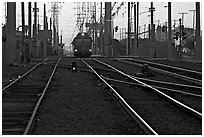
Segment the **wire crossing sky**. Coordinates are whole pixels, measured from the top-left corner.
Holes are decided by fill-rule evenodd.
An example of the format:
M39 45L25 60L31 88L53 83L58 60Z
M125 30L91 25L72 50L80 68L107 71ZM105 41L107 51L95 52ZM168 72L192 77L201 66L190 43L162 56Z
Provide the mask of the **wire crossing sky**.
M63 41L67 44L65 45L69 47L71 39L73 38L73 34L77 32L76 27L76 8L76 4L73 3L75 2L65 2L62 6L60 20L60 29L62 29L63 36L64 40ZM172 20L178 20L180 18L182 18L182 15L178 13L185 12L189 14L184 15L184 23L185 27L193 28L193 15L192 11L188 11L191 10L195 10L195 2L172 2ZM159 24L164 26L166 21L167 23L168 15L168 10L166 6L169 4L166 2L154 2L155 11L154 14L154 22L156 26ZM150 22L150 14L149 10L150 6L150 2L140 2L140 7L139 11L140 13L139 17L140 19L139 23L140 27L140 31L143 31L143 28L146 23L146 27ZM112 26L117 26L120 28L127 28L127 2L125 2L123 6L120 9L114 17L114 25ZM116 3L112 2L112 5L114 5L112 12L113 14L116 10L118 6L119 7L122 2L123 1ZM100 7L100 2L98 2L97 5L97 21L99 21ZM115 34L116 38L120 37L119 36L119 31ZM104 1L103 3L103 17L104 15ZM176 26L178 25L178 21L176 21ZM174 22L172 21L172 25L174 25ZM201 2L201 6L202 8L202 4Z
M78 31L76 25L77 16L76 15L77 12L76 7L76 2L74 1L67 1L63 2L59 1L61 7L59 15L59 30L60 36L62 32L63 39L63 43L65 43L65 48L69 48L71 41ZM189 13L184 15L184 23L185 27L193 28L193 12L189 10L195 10L195 2L187 2L183 1L181 2L172 2L172 20L180 20L178 19L183 17L182 16L182 15L178 13ZM112 3L113 11L112 9L112 14L115 13L113 23L113 27L118 26L119 30L121 28L127 28L127 1L118 1L117 4L114 0ZM154 16L154 22L157 26L158 24L163 25L167 22L168 14L167 2L154 2L153 5L155 7ZM148 26L150 22L150 14L149 10L150 6L150 2L140 2L139 17L139 21L140 31L141 33L144 29L144 25ZM44 3L42 2L38 2L39 14L39 23L41 24L41 28L43 28L43 4L45 3L46 5L47 15L49 19L51 16L51 1L45 1ZM21 6L20 2L17 1L17 11L16 15L17 19L17 27L21 25ZM104 3L105 1L95 1L97 2L96 13L96 17L97 17L96 21L100 21L100 3L102 2L103 4L103 18L104 16ZM2 3L2 22L4 25L5 21L5 6L3 2ZM25 1L25 16L27 19L27 3L29 3ZM120 33L119 31L115 33L115 38L119 38ZM201 16L201 31L202 29L202 14ZM82 1L85 2L96 2L94 1ZM120 6L120 9L116 12L117 8L119 8ZM172 27L175 23L172 21ZM178 25L178 21L176 21L176 26ZM27 20L25 20L25 24L27 24ZM201 3L201 10L202 8L202 1ZM125 4L120 4L123 3Z

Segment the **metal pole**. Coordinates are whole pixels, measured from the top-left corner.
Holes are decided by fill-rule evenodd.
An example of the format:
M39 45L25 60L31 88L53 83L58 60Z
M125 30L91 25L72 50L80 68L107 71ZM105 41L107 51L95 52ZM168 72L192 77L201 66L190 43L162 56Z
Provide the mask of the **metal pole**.
M171 2L168 2L168 58L172 58L172 41L171 41L172 39L171 36L172 38L171 34L172 36L171 29Z
M127 35L127 41L126 54L129 55L130 55L130 49L131 35L131 23L130 25L131 22L130 17L131 19L130 14L130 2L128 2L128 28L127 32L128 30Z
M145 38L145 34L146 28L146 24L144 24L144 40Z
M34 45L33 46L34 50L34 54L35 58L37 54L37 46L36 48L37 44L36 46L37 42L37 37L36 39L37 35L37 2L34 2L34 20L33 33L33 39Z
M16 62L16 2L7 2L7 21L6 36L7 36L6 43L6 65L8 65L14 62L15 60Z
M52 18L50 16L50 30L52 30Z
M26 61L29 62L29 61L31 57L31 53L32 49L31 50L32 45L32 41L31 37L32 31L31 33L32 29L32 15L31 6L31 2L29 2L28 5L28 28L29 26L28 35L29 46L28 49L25 51L27 51L28 57L29 60Z
M139 45L139 41L138 43L139 35L139 2L137 2L137 33L136 31L137 35L136 34L137 38L136 43L137 51L137 55L138 57Z
M179 27L180 25L179 30L179 35L180 33L179 38L179 45L181 48L182 37L181 32L182 34L182 19L180 17L179 22ZM180 50L180 49L179 48L179 50ZM179 52L180 54L180 51Z
M43 57L45 58L47 54L47 44L46 46L47 40L47 34L46 36L47 32L47 27L46 14L46 4L44 4L44 17L43 28L44 26L43 33Z
M24 62L26 60L25 51L25 17L24 6L24 2L21 2L21 9L22 23L22 38L21 53L22 53L20 62Z
M137 16L136 13L137 15L136 10L137 12L136 6L137 6L135 2L134 5L134 49L136 50L134 50L136 53L137 56Z
M153 2L151 2L151 6L150 10L151 14L151 36L150 36L152 41L154 41L154 26L153 13L154 11Z
M174 21L174 26L173 24L174 29L174 33L176 29L176 21L180 21L175 19L171 21Z
M119 30L120 32L120 36L119 40L121 41L121 27Z
M94 47L95 51L94 49L94 54L98 54L97 50L98 48L97 49L98 43L97 39L98 41L97 36L97 32L96 25L94 27L94 41L95 39ZM96 2L94 2L94 24L96 24L96 6Z
M102 15L102 3L101 1L100 15L100 54L103 55L104 55L103 52L103 28Z
M184 14L188 14L189 13L181 12L183 13L179 13L177 14L182 14L182 25L184 25Z
M195 14L196 10L188 10L193 12L193 22L192 20L193 24L193 29L194 39L194 43L193 44L195 44ZM194 46L195 46L196 45L194 45Z
M193 24L193 28L192 26L194 32L195 29L194 27L195 25L194 26L195 23L195 14L196 10L188 10L193 12L193 22L192 20Z
M196 51L196 59L201 60L202 58L202 47L200 39L200 2L196 2L196 45L195 45L197 53Z
M123 28L121 28L122 30L121 29L122 33L121 31L122 35L122 41L123 39Z
M105 2L105 32L104 37L105 43L104 41L105 45L105 55L108 56L110 55L110 46L112 37L110 36L112 35L111 32L112 31L111 24L111 20L112 22L111 17L111 2Z

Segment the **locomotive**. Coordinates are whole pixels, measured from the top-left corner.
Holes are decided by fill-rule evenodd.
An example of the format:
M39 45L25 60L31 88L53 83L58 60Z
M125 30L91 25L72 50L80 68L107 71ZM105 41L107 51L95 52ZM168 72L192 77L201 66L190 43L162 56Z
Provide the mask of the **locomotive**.
M92 54L92 40L90 36L89 37L88 33L81 32L83 33L78 33L76 37L73 39L72 44L74 48L73 47L74 51L74 56L77 57L90 57Z

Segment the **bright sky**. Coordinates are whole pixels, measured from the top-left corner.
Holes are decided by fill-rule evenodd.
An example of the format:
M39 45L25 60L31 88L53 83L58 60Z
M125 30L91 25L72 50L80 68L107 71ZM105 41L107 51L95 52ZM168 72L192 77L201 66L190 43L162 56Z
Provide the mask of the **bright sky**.
M66 46L69 46L72 39L74 35L74 30L76 30L75 26L76 24L76 10L74 10L74 3L72 2L65 2L62 6L60 20L60 29L62 29L63 33L64 42L66 43ZM172 20L174 20L175 19L177 20L182 17L180 13L179 15L178 13L182 12L186 12L189 13L184 15L184 25L187 27L192 27L193 16L193 12L188 11L190 10L194 10L195 8L195 2L172 2ZM154 2L155 11L154 14L154 19L156 26L158 23L158 19L160 24L164 25L167 20L168 16L167 15L168 8L163 7L167 6L167 2ZM114 19L114 26L119 26L119 28L123 28L127 27L127 10L126 6L125 6L119 11L118 16L117 15ZM144 24L146 24L150 23L150 18L147 16L151 14L148 12L149 13L144 13L140 15L140 22L141 30L142 32ZM140 13L144 12L149 10L150 6L150 2L140 2ZM120 34L119 30L116 34L116 38L119 38L119 32ZM121 1L114 7L118 7L122 1ZM98 6L98 11L100 11L99 6L100 8L100 3ZM127 1L126 3L125 5L127 5ZM173 25L173 21L172 21L172 25ZM178 22L175 23L178 24ZM104 9L104 4L103 7Z
M73 1L67 1L63 3L61 3L61 8L59 18L59 34L60 32L60 35L62 30L63 40L63 44L64 42L67 47L65 48L69 47L71 42L77 31L76 24L76 9L74 9L76 6ZM195 2L187 2L184 1L180 2L172 2L172 20L175 20L174 19L178 20L181 16L180 12L185 12L189 13L184 15L184 23L186 27L192 27L193 16L193 12L188 11L190 10L194 10L195 8ZM163 6L167 6L167 2L163 2L157 1L159 2L154 2L153 6L155 7L154 18L155 24L157 25L159 19L159 23L163 25L167 20L167 13L168 9ZM141 31L143 31L144 24L146 24L150 23L150 17L147 16L151 14L149 12L145 13L142 13L147 11L148 11L150 7L150 2L140 2L140 7L139 12L144 14L139 15L140 21L139 23ZM114 26L117 26L116 25L120 28L127 28L127 10L127 6L123 6L116 17L114 19ZM17 25L21 25L21 19L20 2L17 2ZM38 5L40 10L40 22L42 25L43 17L43 3L38 1ZM49 1L46 1L47 15L50 17L51 14L50 9L51 6ZM97 9L97 13L99 16L100 8L100 2L102 1L97 1L98 4ZM115 8L119 6L121 2L124 2L124 1L118 1L118 4L115 5ZM119 38L119 32L120 34L119 30L115 35L116 38ZM27 2L25 2L25 11L27 14ZM4 12L5 12L3 7L2 9L2 13L4 18ZM93 1L84 1L87 2L95 2ZM32 2L32 6L34 6L34 2ZM201 3L201 11L202 9L202 1ZM2 22L5 22L3 17ZM202 20L202 14L201 16L201 22ZM127 2L126 1L125 5L127 5ZM112 4L115 2L113 0ZM103 8L104 8L104 4L103 3ZM172 25L173 25L173 21L172 21ZM4 6L3 3L2 6ZM105 1L102 2L104 3ZM103 10L104 13L104 9Z

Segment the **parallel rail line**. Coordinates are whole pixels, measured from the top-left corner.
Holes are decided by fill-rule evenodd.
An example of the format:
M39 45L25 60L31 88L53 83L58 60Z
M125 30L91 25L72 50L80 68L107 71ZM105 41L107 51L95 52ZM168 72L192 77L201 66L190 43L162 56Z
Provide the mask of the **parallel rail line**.
M3 126L2 133L7 134L22 134L26 135L30 133L33 127L35 119L36 114L42 100L51 81L57 68L58 64L61 59L61 57L55 64L54 68L52 67L50 71L53 73L49 74L51 73L47 73L43 74L47 77L32 77L34 78L38 78L35 80L31 79L32 82L27 83L27 80L22 81L23 85L21 86L17 85L13 86L13 85L27 75L32 71L38 66L46 61L47 59L44 61L38 64L18 79L13 82L7 86L4 90L4 100L3 104L5 105L2 111L3 116L2 117L3 121L2 122ZM43 82L42 83L37 80L42 78ZM44 72L43 68L42 70L38 72L40 74L39 72ZM6 92L8 89L12 91L10 92ZM52 66L45 66L50 68ZM49 79L48 80L45 78L49 77ZM36 76L38 75L34 75L32 76Z
M58 65L61 59L62 58L60 58L55 65L50 77L49 78L49 79L43 91L42 92L41 96L38 101L37 104L36 104L31 116L27 126L26 127L24 132L23 135L27 135L29 133L32 126L34 120L37 113L37 111L43 98L45 95L47 89L54 75Z
M181 94L188 95L196 97L202 98L202 95L195 94L181 91L173 89L167 88L156 86L151 86L157 89L171 91L172 92L176 92ZM100 75L101 77L107 80L116 82L120 83L133 85L140 86L144 86L144 85L131 82L123 81L110 78L106 77L102 75Z
M151 86L146 84L147 83L142 82L135 78L119 70L112 66L101 61L96 59L92 59L104 65L109 67L110 68L123 75L140 84L143 85L143 86L151 89L156 93L167 99L171 102L177 106L181 108L187 112L191 114L197 118L201 120L202 120L202 114L197 111L193 109L178 101L162 92L155 88Z
M6 90L16 83L20 80L22 79L31 72L37 67L44 63L44 62L48 60L46 58L44 61L39 63L32 68L21 76L20 76L16 79L10 83L2 89L2 93L4 94Z
M81 59L95 74L99 79L103 81L103 83L105 83L111 90L115 95L117 99L118 99L121 104L126 110L133 119L137 121L141 128L148 134L154 135L158 135L158 133L151 127L149 125L145 120L143 120L141 116L131 107L130 106L117 92L112 86L97 73L89 64L82 59Z
M160 73L162 72L163 73L171 75L182 79L196 84L201 85L202 85L202 80L200 80L186 76L174 73L164 70L149 66L150 69L151 67L151 69ZM121 62L122 62L133 65L135 63L127 61L123 60L118 60ZM141 64L137 64L139 66L143 66Z

